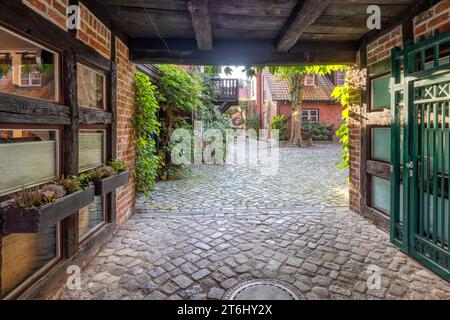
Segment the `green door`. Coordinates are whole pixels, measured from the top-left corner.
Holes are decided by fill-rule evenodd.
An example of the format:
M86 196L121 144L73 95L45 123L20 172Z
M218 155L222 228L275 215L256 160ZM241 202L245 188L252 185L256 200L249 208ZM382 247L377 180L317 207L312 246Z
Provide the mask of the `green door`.
M449 244L450 222L449 192L450 186L449 176L450 160L450 60L449 56L450 40L450 33L448 32L414 45L407 45L404 50L394 49L392 53L392 74L391 78L392 98L392 157L393 161L391 177L391 240L404 251L446 279L450 281L450 251Z

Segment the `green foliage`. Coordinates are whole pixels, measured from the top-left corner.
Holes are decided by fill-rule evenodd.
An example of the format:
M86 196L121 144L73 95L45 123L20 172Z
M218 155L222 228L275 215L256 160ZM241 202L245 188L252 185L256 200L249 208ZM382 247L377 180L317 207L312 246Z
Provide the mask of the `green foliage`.
M161 75L159 83L159 89L161 94L159 97L160 104L164 111L177 112L194 112L201 106L202 102L200 98L202 91L202 79L196 74L187 72L179 66L171 65L158 65L158 67L161 71Z
M132 120L135 136L136 162L135 163L136 170L135 171L137 182L137 190L146 194L153 190L160 164L160 158L156 151L155 137L160 133L160 125L157 114L159 109L158 99L160 99L160 95L155 86L151 83L149 77L138 71L135 75L135 109Z
M336 133L339 138L342 145L342 158L338 165L339 165L339 169L349 168L350 155L349 152L350 143L349 138L350 129L349 128L349 111L348 107L350 102L350 88L348 82L342 86L335 87L335 88L332 94L332 97L339 100L343 108L342 114L342 118L343 122L339 128Z
M71 193L81 190L82 186L81 186L79 181L77 177L71 177L73 176L66 177L62 176L60 180L59 179L58 184L62 186L66 192L70 194Z
M65 196L66 195L66 191L64 190L63 186L56 184L55 184L51 183L53 184L48 184L44 186L41 190L43 192L53 192L54 196L57 198L61 198Z
M127 166L126 163L121 160L116 160L118 159L111 161L108 164L109 166L113 168L114 171L118 173L123 172L127 170Z
M302 121L302 129L308 132L309 132L311 138L315 141L325 141L329 139L329 131L327 125L323 123L317 122Z
M212 78L209 74L200 75L202 83L201 82L202 87L201 96L200 95L201 104L197 111L196 117L196 121L201 121L203 126L204 130L214 129L225 130L231 128L231 121L224 114L219 111L213 103L216 97L216 92L212 82Z
M270 124L270 130L279 130L279 137L280 141L284 141L288 140L288 136L287 125L288 118L286 116L282 115L277 115L279 116L274 116Z
M34 188L23 189L17 193L12 195L13 205L14 206L18 208L28 209L40 207L42 204L43 197L38 187L32 187Z
M261 128L261 118L259 114L255 113L252 114L248 115L247 119L246 120L246 128L249 129L254 129L258 135Z

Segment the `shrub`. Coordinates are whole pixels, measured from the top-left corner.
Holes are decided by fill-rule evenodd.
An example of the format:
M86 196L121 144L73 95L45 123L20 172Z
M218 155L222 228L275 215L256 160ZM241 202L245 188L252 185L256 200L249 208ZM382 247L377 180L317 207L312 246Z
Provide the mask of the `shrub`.
M329 131L326 125L326 124L318 122L310 122L304 121L306 122L302 122L302 129L308 132L313 140L316 141L324 141L329 140Z
M287 122L288 121L287 117L283 115L278 115L280 116L274 116L270 124L270 130L279 130L279 137L280 141L284 141L288 140L288 137Z

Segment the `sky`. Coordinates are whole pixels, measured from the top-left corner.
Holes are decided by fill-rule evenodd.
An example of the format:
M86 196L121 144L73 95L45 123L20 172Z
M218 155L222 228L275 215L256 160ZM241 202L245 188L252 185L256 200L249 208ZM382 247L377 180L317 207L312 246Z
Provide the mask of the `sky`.
M241 71L246 67L242 66L232 66L231 68L233 69L233 73L229 76L226 75L222 72L220 75L221 78L229 78L238 79L247 80L246 73Z

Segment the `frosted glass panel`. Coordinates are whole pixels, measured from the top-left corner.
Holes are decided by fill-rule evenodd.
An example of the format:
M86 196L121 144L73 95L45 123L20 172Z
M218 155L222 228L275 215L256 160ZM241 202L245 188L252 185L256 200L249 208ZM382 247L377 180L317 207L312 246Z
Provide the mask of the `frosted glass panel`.
M390 181L376 177L377 176L372 176L372 197L371 195L372 203L372 207L379 209L387 213L390 213Z
M37 272L53 261L58 256L57 239L57 227L53 226L36 234L11 234L1 239L2 243L1 251L2 255L1 268L0 298L2 298Z
M378 160L391 161L391 128L372 128L371 132L371 136L372 140L371 143L371 158Z
M57 178L57 143L55 139L55 132L49 131L0 130L0 194L5 194L13 192L25 187L47 182Z
M93 202L89 205L79 211L79 237L80 239L87 235L92 229L104 222L104 214L103 197L95 197Z
M84 171L101 166L104 162L104 157L103 153L104 147L104 132L80 132L79 139L79 170L80 172Z
M372 95L371 100L372 100L371 109L375 110L378 109L390 108L391 99L390 90L390 75L389 75L375 79L373 79L371 84L372 88L371 95Z

